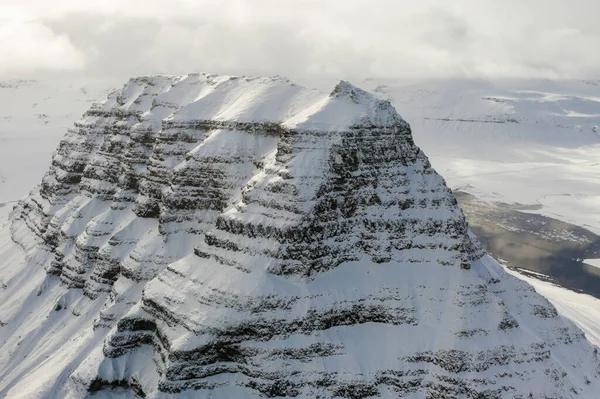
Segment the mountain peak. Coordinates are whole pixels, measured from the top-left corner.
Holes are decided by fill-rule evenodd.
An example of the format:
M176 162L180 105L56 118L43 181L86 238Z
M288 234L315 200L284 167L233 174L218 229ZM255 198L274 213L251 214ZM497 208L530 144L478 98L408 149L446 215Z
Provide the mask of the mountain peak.
M374 101L374 96L359 88L348 81L340 80L338 84L334 88L332 92L330 93L330 97L343 98L348 98L357 104L364 101Z
M599 388L599 360L581 332L559 316L549 303L525 284L506 274L494 260L484 255L453 195L413 140L410 128L390 104L342 80L329 96L276 78L252 78L196 74L179 77L134 78L124 88L90 110L65 135L40 186L18 204L12 215L11 239L22 247L19 260L3 256L6 245L0 246L0 259L8 258L15 275L0 292L5 302L2 333L19 356L0 355L0 394L14 396L25 389L40 397L82 397L94 391L110 395L120 390L146 398L181 397L249 398L254 396L311 398L424 397L455 398L500 398L507 392L516 397L572 397L580 393L593 395ZM44 358L52 347L52 359Z

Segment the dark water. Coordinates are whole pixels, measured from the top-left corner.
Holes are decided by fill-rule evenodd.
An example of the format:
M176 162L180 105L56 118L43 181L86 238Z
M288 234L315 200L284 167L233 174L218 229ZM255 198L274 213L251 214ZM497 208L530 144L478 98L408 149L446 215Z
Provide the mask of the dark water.
M462 192L455 192L472 230L479 238L487 252L496 258L506 261L510 267L533 277L541 278L534 274L527 274L523 269L546 275L546 279L571 290L586 293L600 298L600 269L583 263L582 259L600 258L600 236L580 227L548 217L521 212L522 207L511 208L505 204L496 206L479 203L472 195Z

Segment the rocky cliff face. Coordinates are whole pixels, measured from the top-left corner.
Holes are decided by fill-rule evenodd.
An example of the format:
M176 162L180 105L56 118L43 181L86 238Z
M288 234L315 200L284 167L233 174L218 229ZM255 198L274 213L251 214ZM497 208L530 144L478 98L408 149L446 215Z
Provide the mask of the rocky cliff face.
M51 285L63 291L52 311L73 310L66 323L76 323L79 316L96 308L93 323L79 328L94 329L95 343L88 345L58 391L72 397L125 391L139 397L336 397L350 398L387 397L472 398L573 397L598 390L599 358L584 336L527 285L505 274L494 261L482 253L450 191L412 139L410 127L388 103L342 81L329 95L298 86L282 78L246 78L196 74L183 77L145 77L130 80L123 89L89 110L61 142L42 184L14 209L11 234L27 253L26 268L44 268L48 274L39 295Z

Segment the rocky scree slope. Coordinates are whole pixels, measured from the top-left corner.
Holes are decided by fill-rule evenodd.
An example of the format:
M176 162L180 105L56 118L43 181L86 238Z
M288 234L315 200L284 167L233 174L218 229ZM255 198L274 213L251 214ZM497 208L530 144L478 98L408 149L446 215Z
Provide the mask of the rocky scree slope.
M581 333L528 285L506 274L496 262L483 254L450 190L412 139L410 128L390 104L342 80L329 95L302 87L282 78L252 78L194 74L182 77L158 76L135 78L101 104L93 106L62 139L43 182L12 211L11 238L26 251L25 267L44 269L47 274L36 295L43 300L47 291L62 292L50 312L72 311L60 321L74 329L94 331L71 369L65 370L51 392L39 393L67 397L114 395L118 392L137 397L330 397L527 398L589 397L598 390L599 356ZM23 319L9 314L2 321L13 334L23 333ZM38 337L55 341L57 336L40 330Z

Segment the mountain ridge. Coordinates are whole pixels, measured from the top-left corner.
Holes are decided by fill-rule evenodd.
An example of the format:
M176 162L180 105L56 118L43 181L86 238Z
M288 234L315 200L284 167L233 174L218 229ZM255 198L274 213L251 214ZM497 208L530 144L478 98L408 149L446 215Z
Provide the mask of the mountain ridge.
M45 267L37 301L53 299L50 319L68 309L73 316L60 316L72 329L80 318L90 322L79 330L93 337L57 390L66 398L127 392L133 396L170 397L180 394L219 397L279 396L364 398L369 397L517 397L531 393L553 397L593 392L599 361L581 332L557 314L553 307L525 284L505 274L500 266L482 252L450 190L412 139L410 127L388 103L342 80L329 95L303 88L283 78L250 78L197 74L180 77L145 77L133 79L101 105L92 107L60 143L43 183L13 210L12 237L28 253L24 268ZM5 318L8 328L20 331L16 313ZM399 345L398 337L411 342L410 346ZM10 382L2 392L15 392ZM17 376L6 379L18 385Z

